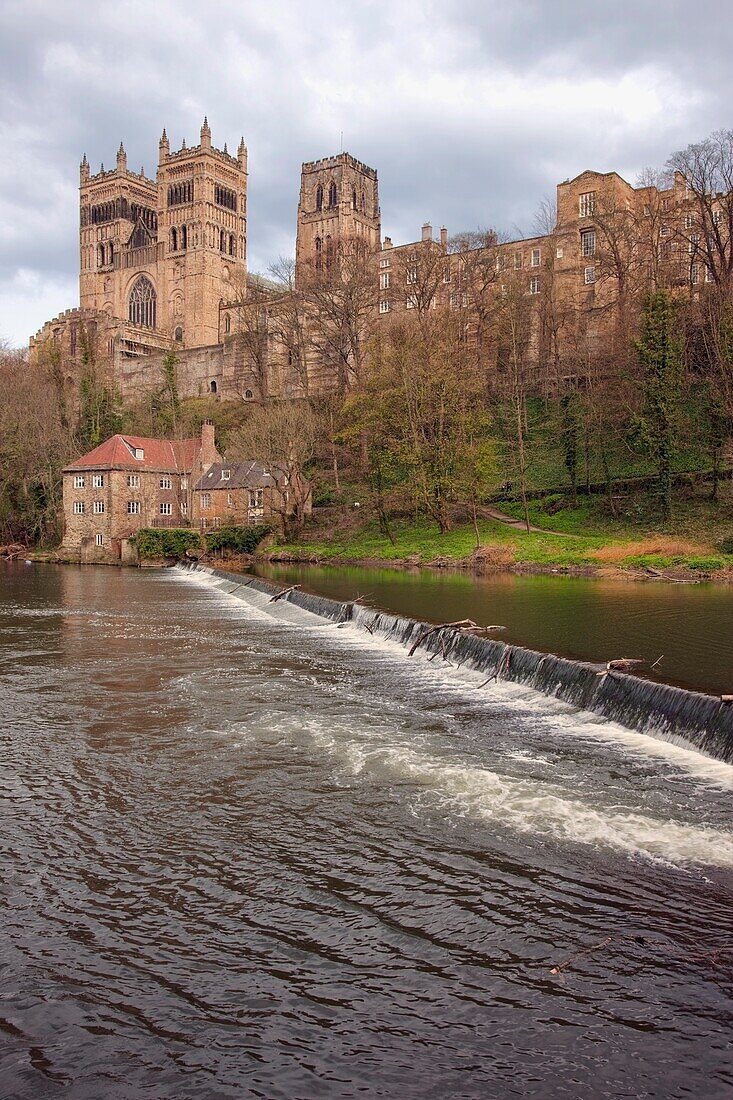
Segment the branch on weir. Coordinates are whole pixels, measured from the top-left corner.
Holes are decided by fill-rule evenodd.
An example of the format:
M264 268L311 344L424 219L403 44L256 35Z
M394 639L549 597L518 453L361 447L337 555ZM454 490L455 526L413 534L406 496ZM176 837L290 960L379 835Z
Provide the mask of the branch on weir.
M491 631L507 629L500 625L478 626L473 620L467 619L457 621L444 623L433 626L424 631L419 635L409 651L408 656L412 656L420 645L429 637L438 632L446 629L464 632L464 633L479 634Z
M299 584L296 584L284 589L277 593L271 598L269 602L276 602L283 598L291 592L300 588L302 586Z

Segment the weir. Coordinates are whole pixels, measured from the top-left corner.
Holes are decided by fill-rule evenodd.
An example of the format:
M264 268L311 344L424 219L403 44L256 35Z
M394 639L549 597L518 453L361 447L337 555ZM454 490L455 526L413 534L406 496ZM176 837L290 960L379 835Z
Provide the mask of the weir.
M733 704L725 704L720 698L651 681L619 671L604 671L596 665L539 652L444 626L428 634L419 644L426 653L444 656L454 663L485 674L487 679L519 683L635 730L668 741L685 744L721 761L733 763ZM335 624L349 622L366 632L410 646L435 625L404 618L357 603L342 602L294 588L280 598ZM271 597L282 590L274 583L259 577L234 574L199 564L180 568L211 575L219 580L218 590L243 598L248 588Z

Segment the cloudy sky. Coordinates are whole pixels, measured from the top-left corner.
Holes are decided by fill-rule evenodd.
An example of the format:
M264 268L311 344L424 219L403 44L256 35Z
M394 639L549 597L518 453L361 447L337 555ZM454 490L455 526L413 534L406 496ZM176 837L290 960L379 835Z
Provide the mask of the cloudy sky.
M723 0L337 0L0 0L0 128L0 337L21 346L44 321L77 302L78 163L85 151L94 170L113 165L120 140L124 140L131 168L155 172L159 133L165 124L173 148L197 142L203 114L208 114L215 144L234 149L242 132L249 147L249 269L265 272L274 259L293 250L300 163L339 151L340 144L379 171L383 232L398 242L417 238L423 220L451 231L482 227L531 232L535 210L558 182L587 168L616 169L632 181L647 166L661 166L672 151L720 127L733 128L733 7Z

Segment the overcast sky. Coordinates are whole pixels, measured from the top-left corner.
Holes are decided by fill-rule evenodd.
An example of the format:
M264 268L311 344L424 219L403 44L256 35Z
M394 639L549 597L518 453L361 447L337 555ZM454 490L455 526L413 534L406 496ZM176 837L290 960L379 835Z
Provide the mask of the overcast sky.
M202 117L208 115L214 143L234 151L242 132L249 148L249 268L264 273L273 259L293 251L300 163L337 152L343 147L379 171L383 232L397 243L417 238L423 220L457 231L481 227L531 232L536 208L558 182L588 168L618 171L632 182L646 166L662 166L670 153L720 127L733 128L733 8L728 0L366 0L67 0L0 0L0 128L0 336L19 346L47 319L78 302L78 163L85 151L94 170L113 166L119 141L124 140L130 168L155 174L159 133L166 126L172 148L197 143Z

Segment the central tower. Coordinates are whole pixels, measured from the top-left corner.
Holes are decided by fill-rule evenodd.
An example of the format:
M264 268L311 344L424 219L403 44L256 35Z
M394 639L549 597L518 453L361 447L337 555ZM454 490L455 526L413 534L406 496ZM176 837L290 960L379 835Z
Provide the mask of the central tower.
M350 241L363 242L366 252L375 252L380 248L381 229L377 172L345 152L336 156L302 164L296 244L296 279L302 280L309 272L327 270L334 262L339 242Z

